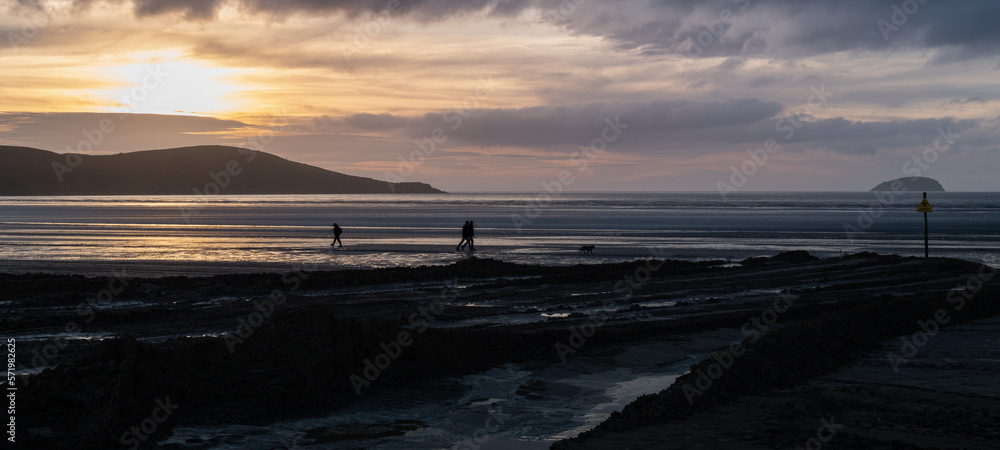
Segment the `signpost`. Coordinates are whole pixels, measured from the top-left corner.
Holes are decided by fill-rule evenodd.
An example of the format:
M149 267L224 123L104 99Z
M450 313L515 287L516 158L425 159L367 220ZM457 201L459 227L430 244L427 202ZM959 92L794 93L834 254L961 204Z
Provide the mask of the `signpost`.
M916 210L918 212L922 212L924 216L924 231L925 237L924 241L925 247L925 258L929 258L929 247L928 224L928 218L927 213L932 212L933 210L927 199L927 194L925 191L923 194L923 199Z

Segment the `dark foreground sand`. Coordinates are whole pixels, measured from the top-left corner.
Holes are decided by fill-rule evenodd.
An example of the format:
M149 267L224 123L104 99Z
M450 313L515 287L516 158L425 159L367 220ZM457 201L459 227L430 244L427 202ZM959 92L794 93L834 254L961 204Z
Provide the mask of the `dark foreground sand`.
M559 448L707 449L836 448L937 448L996 449L1000 438L1000 384L1000 361L997 345L1000 340L1000 320L995 317L950 328L936 337L902 370L894 372L886 357L887 352L899 351L900 339L892 339L883 343L883 348L844 367L801 384L759 394L737 397L725 404L680 418L653 425L638 426L577 441L560 443Z
M582 436L554 444L560 448L1000 448L1000 393L997 389L1000 297L991 269L964 261L859 254L823 261L797 251L733 266L719 262L639 261L634 263L568 267L531 267L474 259L446 267L121 280L48 275L0 275L3 335L17 338L20 370L19 384L18 441L27 448L131 448L121 442L122 435L168 401L185 406L161 415L144 446L168 436L176 425L261 424L335 411L369 395L449 377L477 373L508 363L574 367L574 358L606 359L606 364L676 364L692 353L716 352L663 392L641 397ZM401 342L402 352L372 380L351 379L393 342ZM344 438L319 429L301 448L335 447ZM544 395L546 386L524 386L523 396ZM193 448L213 442L188 442Z

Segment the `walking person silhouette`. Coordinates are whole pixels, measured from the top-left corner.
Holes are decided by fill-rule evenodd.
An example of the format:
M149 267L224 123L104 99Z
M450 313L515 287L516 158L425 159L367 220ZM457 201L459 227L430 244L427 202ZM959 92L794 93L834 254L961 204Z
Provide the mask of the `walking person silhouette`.
M475 251L474 244L474 221L469 221L468 228L468 235L466 239L470 251Z
M462 228L462 239L459 244L456 248L456 252L462 250L468 244L470 224L470 221L466 221Z
M342 230L337 223L333 223L334 242L330 244L333 246L339 243L339 247L343 247L340 237L342 233Z

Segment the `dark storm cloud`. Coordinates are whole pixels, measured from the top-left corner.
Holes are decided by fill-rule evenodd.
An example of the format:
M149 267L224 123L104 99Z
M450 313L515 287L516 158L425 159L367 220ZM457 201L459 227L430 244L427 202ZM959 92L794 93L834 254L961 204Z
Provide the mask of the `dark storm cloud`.
M532 0L364 0L344 1L338 0L238 0L241 5L251 11L282 16L298 13L327 14L334 13L342 13L352 16L372 12L388 11L392 12L407 13L423 20L436 20L463 13L484 11L497 15L507 15L516 14L532 4Z
M642 102L612 103L594 103L509 109L485 109L465 110L457 109L410 118L404 118L387 114L356 114L341 119L341 123L350 128L365 131L379 131L396 130L412 137L429 136L435 128L440 128L454 139L475 145L488 146L541 146L588 142L600 134L609 121L625 125L630 135L659 137L683 130L696 130L753 123L773 117L782 111L782 104L750 98L721 101L657 100Z
M739 146L747 148L758 148L767 139L774 139L776 144L791 151L820 150L849 155L873 154L879 151L916 148L930 145L941 135L962 135L961 146L983 147L967 138L974 136L991 136L994 140L1000 137L1000 131L987 129L981 121L943 118L885 121L869 121L851 120L840 117L824 119L815 119L804 116L785 116L747 124L729 125L703 130L682 130L662 135L654 133L640 134L638 139L648 144L647 148L636 151L655 152L676 149L689 149L704 154ZM634 142L630 134L628 143Z
M41 9L42 7L39 0L16 0L16 4L21 7L36 9Z
M892 3L864 0L824 1L758 0L733 0L722 2L649 2L643 10L630 13L627 8L601 3L588 3L563 20L562 25L571 32L605 37L619 48L649 54L676 54L692 56L729 56L763 54L771 56L792 57L856 50L882 51L898 48L917 48L938 49L937 60L961 60L976 57L997 55L1000 42L1000 29L995 23L1000 14L1000 2L988 1L949 2L909 0Z
M396 129L404 127L408 122L406 118L387 114L377 114L361 113L349 116L343 119L344 124L350 127L363 130L374 131L379 131Z
M972 97L964 99L956 98L951 100L949 103L954 104L983 103L987 103L989 100L980 96Z
M574 0L144 0L107 0L113 2L132 4L138 17L178 13L190 20L213 19L222 4L236 4L242 11L282 19L293 14L316 15L342 14L349 17L388 11L422 22L432 22L467 13L484 13L495 16L513 16L530 9L538 10L549 21L574 34L603 37L618 49L649 55L728 56L763 55L781 57L797 57L843 51L886 51L900 48L935 49L935 62L950 62L997 55L1000 50L1000 27L995 26L1000 14L1000 2L983 0L957 2L910 0L895 2L873 2L869 0L818 1L768 0L731 0L707 2L693 0L614 2ZM17 5L37 8L38 0L18 0ZM75 0L75 4L83 9L99 0Z
M161 0L134 0L135 10L136 15L140 17L158 15L167 13L182 12L187 19L206 19L214 16L218 7L221 3L221 0L171 0L167 1Z
M517 14L533 4L533 0L333 0L106 0L106 2L132 4L138 17L172 13L180 13L189 20L201 20L213 18L224 3L236 4L243 11L280 18L295 14L317 15L340 14L352 17L368 13L388 12L394 14L405 14L422 21L436 21L458 14L484 11L491 15L503 16ZM74 5L83 11L101 0L75 0ZM37 3L38 0L18 0L23 3Z
M503 146L542 148L586 144L599 137L606 127L612 124L623 126L622 141L627 147L616 146L619 152L656 153L693 150L703 153L725 151L733 146L758 146L769 138L794 151L814 149L844 154L873 154L880 150L908 149L929 145L940 135L961 135L974 130L976 136L987 135L996 138L999 133L986 129L979 121L944 118L886 121L861 121L842 118L815 119L807 116L780 116L781 104L753 99L734 99L723 102L659 101L624 103L596 103L581 105L508 109L483 109L467 111L465 118L456 110L408 118L384 114L359 114L337 119L326 118L325 122L336 123L347 132L376 132L393 134L398 137L418 140L432 136L434 128L440 128L447 135L448 145Z

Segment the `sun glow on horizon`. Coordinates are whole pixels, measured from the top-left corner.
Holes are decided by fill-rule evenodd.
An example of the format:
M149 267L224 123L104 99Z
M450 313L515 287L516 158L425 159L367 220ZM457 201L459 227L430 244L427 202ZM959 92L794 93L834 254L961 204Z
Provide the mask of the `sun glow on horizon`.
M113 67L109 69L122 82L121 87L100 94L109 99L112 105L105 109L113 112L132 113L202 115L218 115L236 111L241 107L237 93L245 88L232 81L240 69L213 67L175 53L159 53L151 55L137 55L131 59L137 63Z

